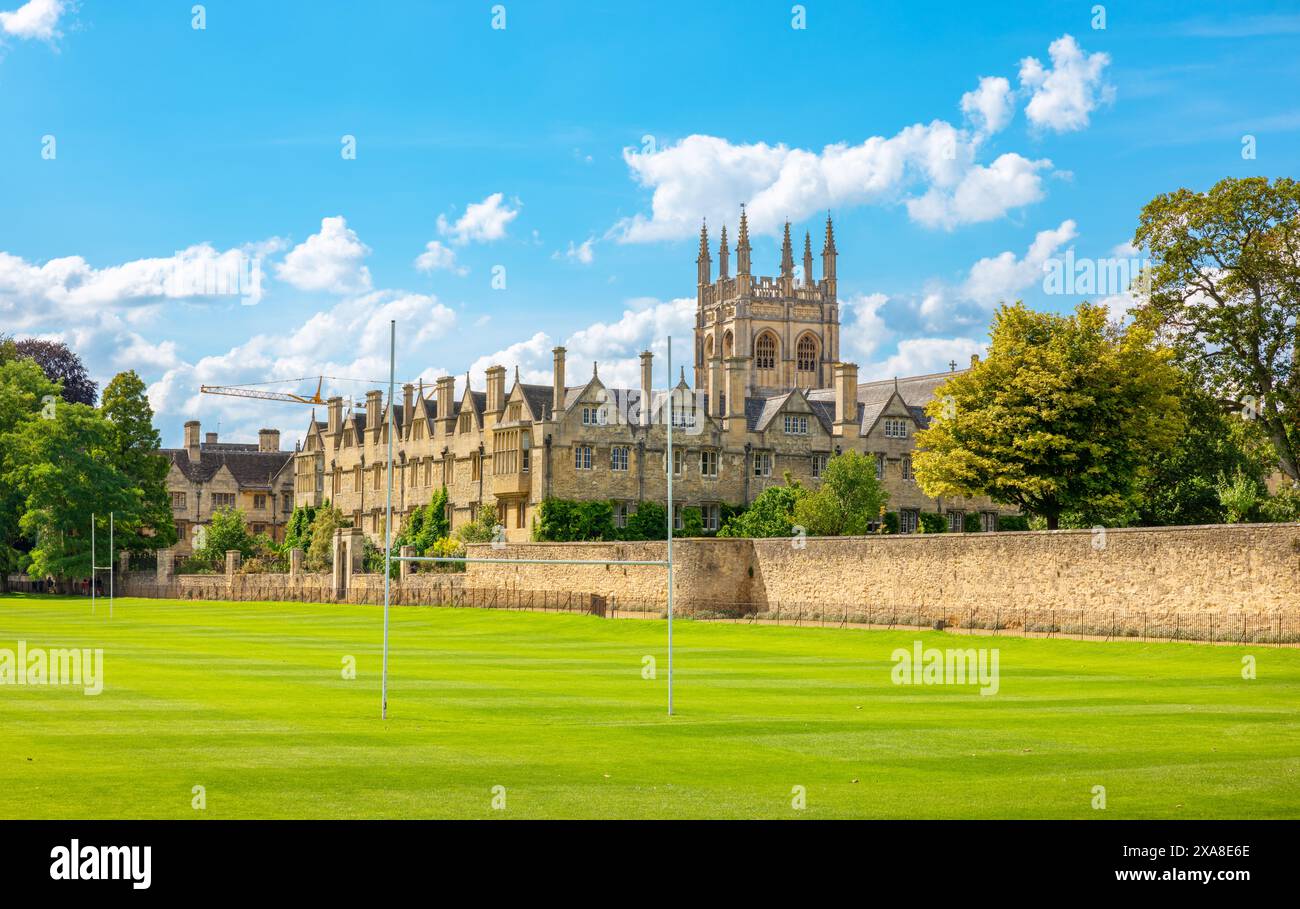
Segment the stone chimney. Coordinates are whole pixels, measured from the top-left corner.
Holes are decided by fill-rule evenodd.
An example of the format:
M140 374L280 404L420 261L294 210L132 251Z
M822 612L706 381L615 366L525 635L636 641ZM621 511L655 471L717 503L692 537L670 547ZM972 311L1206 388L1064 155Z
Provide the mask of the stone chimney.
M327 433L332 435L338 433L341 428L343 403L341 396L333 396L327 400Z
M218 441L218 432L207 432L205 435L205 444L216 444Z
M415 389L414 385L410 383L406 383L403 387L403 425L400 431L408 439L414 417L415 411Z
M186 449L190 460L197 463L200 459L200 422L196 420L191 420L184 423L184 440Z
M836 363L833 369L833 383L835 399L835 421L832 434L839 436L852 435L852 427L856 426L858 409L857 386L858 366L852 363Z
M379 390L371 390L366 393L366 430L377 440L379 429L382 419L382 403L383 393Z
M649 426L652 421L653 391L653 354L649 349L640 353L640 402L639 423L643 426Z
M276 452L280 450L280 432L275 429L264 428L259 431L258 437L259 439L259 451L264 452Z
M566 350L562 345L553 349L553 392L552 415L563 411L566 388L565 381L565 358Z
M500 365L493 365L486 370L486 411L492 413L499 413L504 409L505 401L505 367Z
M451 376L438 377L436 384L436 406L437 414L436 418L444 427L444 434L449 433L452 428L450 422L453 417L453 404L455 384L455 379Z

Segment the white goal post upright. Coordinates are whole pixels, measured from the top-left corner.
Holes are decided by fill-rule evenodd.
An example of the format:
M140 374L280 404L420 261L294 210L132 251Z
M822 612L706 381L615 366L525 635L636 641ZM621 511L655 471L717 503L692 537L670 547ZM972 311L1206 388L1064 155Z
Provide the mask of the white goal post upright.
M395 320L390 320L390 375L388 409L387 489L384 574L384 621L381 681L381 720L387 717L387 676L389 641L389 610L391 595L391 567L393 562L477 564L601 565L644 566L665 568L667 572L668 666L667 713L673 716L673 648L672 631L673 609L673 523L674 519L672 478L673 454L674 389L671 372L671 335L667 339L667 359L668 389L664 402L667 409L667 445L665 468L667 481L666 558L662 560L491 558L410 556L392 556L392 516L395 362ZM641 408L651 407L649 426L653 424L653 391L648 388L649 400L640 402Z
M91 518L91 552L90 556L91 568L90 582L92 605L92 616L96 612L96 593L97 571L106 569L109 573L109 586L110 620L113 616L114 590L114 567L113 563L114 531L114 512L110 511L109 565L101 566L96 564L96 545L95 538L96 516L93 512Z

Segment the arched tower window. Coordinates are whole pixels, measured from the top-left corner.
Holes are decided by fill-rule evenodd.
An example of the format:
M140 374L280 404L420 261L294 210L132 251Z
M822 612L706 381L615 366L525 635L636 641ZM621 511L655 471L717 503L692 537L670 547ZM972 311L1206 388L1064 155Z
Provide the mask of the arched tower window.
M757 369L764 370L774 369L776 365L776 359L777 343L775 337L770 333L765 332L758 337L755 346L755 365Z
M723 354L724 358L731 358L734 354L734 344L732 331L728 330L724 333L723 340Z
M714 355L714 343L713 338L710 334L705 341L705 360L712 360Z
M817 343L811 335L805 335L799 341L796 348L796 355L797 369L802 372L812 372L816 370L817 364Z

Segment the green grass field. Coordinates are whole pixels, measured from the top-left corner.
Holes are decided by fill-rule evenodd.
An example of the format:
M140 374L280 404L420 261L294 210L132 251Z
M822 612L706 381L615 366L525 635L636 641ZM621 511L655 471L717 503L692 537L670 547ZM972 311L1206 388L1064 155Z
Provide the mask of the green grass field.
M1300 816L1300 652L1294 649L976 637L947 634L753 626L681 621L675 624L677 717L666 717L666 629L663 621L459 609L395 608L391 611L390 717L379 720L382 609L365 606L117 600L113 622L83 599L0 596L0 646L103 648L105 688L97 697L72 687L0 686L0 818L457 817L900 817L1243 818ZM902 686L891 683L891 652L918 639L933 647L998 647L1001 690L988 698L972 686ZM1257 658L1257 679L1242 679L1242 657ZM658 679L642 679L644 656L657 658ZM1106 810L1093 810L1093 786L1106 787ZM206 810L191 808L193 786L206 790ZM491 808L495 786L505 786L505 810ZM796 785L806 790L806 810L791 807ZM356 679L342 678L347 656L356 658Z

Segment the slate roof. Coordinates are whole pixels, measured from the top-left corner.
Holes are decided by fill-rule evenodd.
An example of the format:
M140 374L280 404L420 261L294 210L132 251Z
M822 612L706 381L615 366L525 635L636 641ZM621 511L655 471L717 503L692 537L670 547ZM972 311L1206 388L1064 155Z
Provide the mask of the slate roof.
M189 480L196 483L207 483L223 466L227 467L241 487L254 488L269 488L276 475L280 473L293 457L293 451L259 452L255 444L236 448L233 444L219 443L202 443L200 449L200 456L197 462L191 459L187 449L161 449L160 453L168 457Z
M553 390L551 386L527 384L520 383L521 390L530 410L536 419L541 420L549 413L552 405Z

